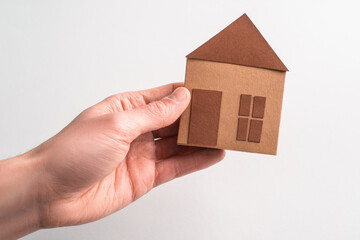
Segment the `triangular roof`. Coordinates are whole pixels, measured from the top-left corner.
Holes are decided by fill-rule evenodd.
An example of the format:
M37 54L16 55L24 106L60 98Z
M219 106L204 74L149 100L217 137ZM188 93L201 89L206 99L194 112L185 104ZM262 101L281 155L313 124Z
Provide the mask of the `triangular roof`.
M282 71L289 71L279 58L246 14L244 14L219 33L188 55L187 58L192 59L196 59L212 61L263 68L268 69Z

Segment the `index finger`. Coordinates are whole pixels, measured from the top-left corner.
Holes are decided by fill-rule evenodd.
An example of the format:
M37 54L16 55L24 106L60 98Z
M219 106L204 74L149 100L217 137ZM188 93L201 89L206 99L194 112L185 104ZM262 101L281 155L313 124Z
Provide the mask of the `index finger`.
M184 83L180 82L175 82L177 83L172 83L158 87L153 88L144 90L139 90L141 91L133 92L142 95L146 103L147 104L151 102L159 100L171 94L176 88L184 86Z
M117 112L129 110L142 106L161 99L171 94L175 89L184 85L181 81L176 83L172 83L158 87L153 88L144 90L129 92L120 93L113 95L94 105L93 108L98 110L100 109L99 113Z

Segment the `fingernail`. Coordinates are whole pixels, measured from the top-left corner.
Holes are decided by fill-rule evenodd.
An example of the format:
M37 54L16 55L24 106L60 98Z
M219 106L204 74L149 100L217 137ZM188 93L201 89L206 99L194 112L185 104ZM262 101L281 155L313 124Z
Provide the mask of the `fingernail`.
M188 96L187 97L188 93L188 90L183 87L180 87L176 89L175 90L169 97L170 98L180 102L186 100Z

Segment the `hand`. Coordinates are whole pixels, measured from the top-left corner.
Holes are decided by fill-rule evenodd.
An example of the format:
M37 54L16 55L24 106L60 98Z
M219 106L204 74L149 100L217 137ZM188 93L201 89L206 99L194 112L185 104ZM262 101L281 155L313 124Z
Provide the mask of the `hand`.
M179 84L172 84L148 90L119 94L110 97L84 111L59 133L27 154L27 158L34 160L39 181L36 183L38 193L37 197L39 212L39 227L45 228L81 224L96 220L108 215L126 206L157 186L178 177L210 166L220 161L224 156L225 151L221 150L177 146L176 139L178 124L177 120L188 105L190 100L190 92Z

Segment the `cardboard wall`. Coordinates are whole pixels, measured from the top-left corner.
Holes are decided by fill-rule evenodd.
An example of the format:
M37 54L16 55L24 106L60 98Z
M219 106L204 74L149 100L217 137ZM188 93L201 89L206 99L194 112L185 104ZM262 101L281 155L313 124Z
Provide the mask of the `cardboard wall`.
M278 137L280 122L283 94L285 77L286 73L278 71L264 69L231 64L191 59L187 59L185 82L185 86L191 91L195 88L222 91L222 97L217 144L216 146L196 145L191 146L200 146L259 153L272 154L276 155L277 149ZM240 94L248 94L254 96L259 96L266 97L266 102L261 139L260 143L241 141L237 140L237 131L239 115ZM190 113L190 107L188 107L181 117L178 138L178 144L183 145L188 145L188 133Z

